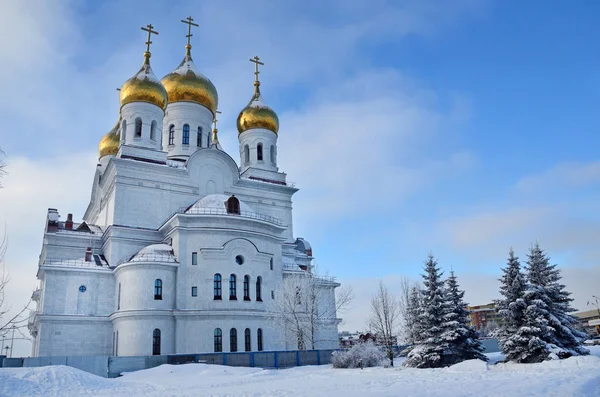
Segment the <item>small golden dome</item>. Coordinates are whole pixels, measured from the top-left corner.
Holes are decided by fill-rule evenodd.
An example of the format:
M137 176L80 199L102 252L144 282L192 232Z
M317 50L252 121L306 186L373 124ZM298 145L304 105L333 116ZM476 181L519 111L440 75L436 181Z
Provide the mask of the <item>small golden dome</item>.
M153 72L150 65L150 52L144 52L144 62L140 70L131 78L124 83L120 91L120 103L121 107L129 103L136 102L147 102L155 105L165 110L167 102L167 94L165 88L156 77Z
M191 57L191 45L186 45L186 54L183 60L175 70L162 79L162 83L166 89L169 103L188 101L197 103L206 107L214 114L218 105L218 96L217 91L213 83L198 70Z
M255 80L255 93L248 105L241 111L237 119L237 127L239 134L240 134L250 129L260 128L272 131L277 135L279 127L279 122L277 114L269 107L262 102L262 100L259 88L260 83Z
M118 151L120 142L120 138L118 133L120 121L119 119L113 129L106 134L102 137L98 146L99 158L101 158L107 155L116 155Z

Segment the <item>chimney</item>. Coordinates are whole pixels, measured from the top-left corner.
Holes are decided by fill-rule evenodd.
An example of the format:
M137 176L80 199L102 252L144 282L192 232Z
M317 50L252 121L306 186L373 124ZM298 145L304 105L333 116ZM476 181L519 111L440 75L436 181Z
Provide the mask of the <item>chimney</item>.
M58 225L59 215L57 210L53 208L48 208L47 221L47 227L46 231L51 233L57 231Z
M91 262L92 260L92 251L91 247L87 247L86 249L85 256L85 261L87 262Z
M65 222L65 229L70 230L74 229L73 228L73 215L70 213L69 213Z

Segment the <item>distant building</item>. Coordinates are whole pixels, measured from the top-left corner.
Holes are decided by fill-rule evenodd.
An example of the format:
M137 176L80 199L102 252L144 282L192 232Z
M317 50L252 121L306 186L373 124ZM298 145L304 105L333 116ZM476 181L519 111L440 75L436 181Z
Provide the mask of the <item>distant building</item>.
M600 309L595 309L591 310L574 313L573 314L578 320L579 324L584 331L593 336L600 335Z
M351 333L347 331L343 331L338 334L339 336L339 344L340 348L349 348L359 343L370 341L379 346L384 346L383 340L373 333L368 332L362 333L359 332ZM393 345L397 345L397 338L395 335L393 338Z
M474 327L478 330L482 330L489 324L494 323L498 325L502 322L502 318L500 316L494 303L489 303L489 304L473 306L467 306L467 309L470 322L470 325Z

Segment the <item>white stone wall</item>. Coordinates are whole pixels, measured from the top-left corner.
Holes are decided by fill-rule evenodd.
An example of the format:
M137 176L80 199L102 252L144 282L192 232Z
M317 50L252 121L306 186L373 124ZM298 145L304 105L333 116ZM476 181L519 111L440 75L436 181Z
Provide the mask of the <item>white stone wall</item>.
M273 171L278 171L277 162L277 134L267 129L250 129L238 135L239 141L240 163L241 171L243 172L250 167ZM258 154L257 149L259 144L263 144L263 160L258 160ZM247 162L246 160L245 148L247 145L249 149L249 158ZM274 158L271 157L271 146L274 146Z
M119 285L121 285L120 294L120 312L140 310L171 310L175 308L175 292L177 264L164 264L140 262L130 262L118 266L115 270L114 296L116 297L113 310L116 310L119 303ZM155 299L155 282L156 278L162 280L162 299L159 300Z
M164 110L155 105L144 102L134 102L124 105L121 109L122 120L119 132L121 135L121 144L148 148L156 150L162 150L162 131ZM140 118L142 122L142 128L141 137L136 136L135 131L135 119ZM153 125L155 129L154 134L154 139L151 139L151 129ZM125 130L123 127L125 124Z
M211 127L213 119L213 115L211 111L202 105L192 102L177 102L168 104L163 125L163 147L168 153L169 159L180 159L185 160L196 151L200 148L197 145L197 139L198 127L202 128L202 148L208 147L209 139L211 135ZM185 146L182 142L183 134L183 127L186 123L190 128L189 144ZM169 131L172 124L174 128L174 141L173 145L169 145Z
M161 332L161 354L175 354L175 321L171 311L155 311L145 310L143 311L133 311L126 313L120 313L112 316L113 322L113 330L115 337L118 332L118 350L116 355L121 356L131 356L152 355L153 331L158 328Z
M80 316L46 316L40 320L39 336L37 346L37 356L61 356L110 355L112 350L112 324L107 316L103 318Z

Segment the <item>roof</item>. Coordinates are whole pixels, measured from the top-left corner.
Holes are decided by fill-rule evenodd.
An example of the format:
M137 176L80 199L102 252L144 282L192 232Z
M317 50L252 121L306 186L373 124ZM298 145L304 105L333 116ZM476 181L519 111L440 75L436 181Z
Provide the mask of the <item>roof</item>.
M177 259L174 254L172 246L165 244L154 244L143 248L127 262L158 262L177 263Z
M207 209L216 209L226 211L227 209L226 205L226 201L231 197L223 194L213 194L203 197L205 198L200 199L186 210L185 213L205 213ZM240 211L242 212L253 213L254 211L245 203L238 199L240 202Z

